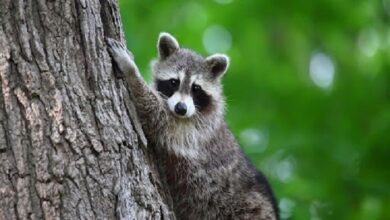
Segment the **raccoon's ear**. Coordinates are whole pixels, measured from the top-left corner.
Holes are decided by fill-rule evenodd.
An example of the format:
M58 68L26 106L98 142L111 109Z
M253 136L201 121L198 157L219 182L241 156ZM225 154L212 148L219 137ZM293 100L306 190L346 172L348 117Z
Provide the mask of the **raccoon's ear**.
M173 36L168 33L163 32L161 33L160 33L157 45L158 50L160 59L163 60L170 56L171 55L179 49L179 45L177 41Z
M217 78L221 76L227 71L229 64L229 57L223 54L215 54L206 58L206 62L209 67L212 74L214 78Z

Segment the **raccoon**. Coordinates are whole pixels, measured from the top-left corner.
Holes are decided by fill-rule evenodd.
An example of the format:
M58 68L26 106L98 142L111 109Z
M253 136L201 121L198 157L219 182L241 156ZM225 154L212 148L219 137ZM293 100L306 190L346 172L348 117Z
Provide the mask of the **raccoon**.
M148 140L156 149L162 171L170 191L173 201L173 208L177 219L200 220L238 220L252 220L256 219L267 220L279 219L278 214L278 208L270 186L264 175L257 171L244 155L224 119L225 102L222 90L221 80L229 67L229 57L220 53L205 58L189 49L181 48L177 40L171 35L167 33L161 33L157 42L158 58L152 62L153 84L150 88L140 74L131 54L124 45L112 39L107 39L108 51L124 76L133 95L137 112Z

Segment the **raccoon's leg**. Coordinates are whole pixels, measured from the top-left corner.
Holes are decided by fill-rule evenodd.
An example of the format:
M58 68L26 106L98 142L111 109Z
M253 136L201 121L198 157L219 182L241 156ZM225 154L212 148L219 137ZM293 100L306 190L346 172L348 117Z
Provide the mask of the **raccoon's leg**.
M123 44L111 38L107 38L106 41L108 46L108 50L110 54L122 73L125 80L126 80L130 90L135 98L135 105L140 118L144 125L155 129L159 127L157 123L161 120L156 120L156 118L161 118L164 113L163 103L160 97L152 90L151 90L143 79L133 59L133 55L126 48Z

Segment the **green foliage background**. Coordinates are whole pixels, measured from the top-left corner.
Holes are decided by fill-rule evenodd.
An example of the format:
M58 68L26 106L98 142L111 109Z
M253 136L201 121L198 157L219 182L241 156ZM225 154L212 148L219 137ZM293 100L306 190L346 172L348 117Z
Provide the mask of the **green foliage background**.
M231 56L230 69L224 80L224 88L227 99L227 121L246 152L255 164L268 176L278 198L283 219L307 219L390 220L390 214L390 61L390 0L292 0L246 0L184 1L120 0L120 7L128 46L135 56L136 60L146 79L150 79L149 61L156 56L156 42L159 32L166 31L174 35L184 47L191 48L203 55L209 55L211 49L207 42ZM320 62L319 68L334 67L334 76L326 86L318 86L310 75L310 63L317 53L325 56L328 63Z

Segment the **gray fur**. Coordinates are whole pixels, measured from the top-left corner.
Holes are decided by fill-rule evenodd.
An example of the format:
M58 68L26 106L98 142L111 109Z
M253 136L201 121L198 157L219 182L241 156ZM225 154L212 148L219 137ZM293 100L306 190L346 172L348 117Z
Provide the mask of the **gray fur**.
M150 142L156 146L163 171L173 199L175 213L178 219L191 219L195 220L206 219L256 219L269 220L278 219L278 211L270 188L266 180L247 160L226 124L224 120L224 107L225 103L222 92L221 77L227 70L229 59L223 55L216 55L208 58L204 58L188 49L179 48L179 44L171 35L162 33L158 42L159 58L153 62L152 67L154 79L182 76L179 94L190 96L191 83L195 82L201 85L211 98L210 106L203 112L196 111L194 115L184 118L176 116L169 108L167 102L167 98L157 92L155 87L149 88L141 76L130 54L123 45L111 39L107 40L109 52L120 69L125 75L126 80L135 98L135 104L145 132ZM161 53L161 42L165 43L164 47L169 49ZM212 70L216 64L221 65L216 69Z

